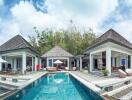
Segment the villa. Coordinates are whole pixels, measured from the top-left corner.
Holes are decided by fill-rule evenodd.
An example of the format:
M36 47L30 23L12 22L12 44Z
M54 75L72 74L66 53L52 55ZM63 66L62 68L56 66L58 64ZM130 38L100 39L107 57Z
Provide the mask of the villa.
M89 71L91 72L95 72L99 71L103 68L105 68L109 71L108 72L109 77L112 73L117 72L120 67L125 66L124 70L125 69L132 69L132 44L119 34L115 31L112 29L109 30L102 35L90 46L86 49L84 54L90 59L88 59L89 65Z
M126 77L122 78L116 76L110 77L114 74L119 74L119 69L125 70L126 69L132 69L132 49L132 44L114 30L110 29L98 38L97 38L95 42L88 47L85 51L83 55L77 55L75 56L58 46L54 47L41 56L39 54L34 47L29 44L21 35L17 35L6 42L0 46L0 72L15 72L15 74L0 74L0 94L0 99L9 100L26 100L41 99L39 100L46 99L50 99L54 98L58 100L65 98L65 100L73 99L80 100L103 100L107 98L106 100L112 100L113 97L117 99L124 98L131 98L132 96L130 96L132 87L132 70L129 76L125 71ZM51 68L55 67L59 67L55 61L60 61L60 67L65 68L60 70L50 71L44 69L48 67ZM108 76L101 76L95 74L97 73L101 73L102 69L106 69L108 72ZM82 70L87 66L87 72ZM77 71L72 70L73 68L77 67ZM28 71L33 73L25 73ZM41 72L37 70L42 69Z
M93 73L99 72L102 68L106 68L108 71L108 73L109 77L112 73L116 73L119 68L121 68L121 66L125 66L125 69L131 69L132 67L132 44L123 37L118 33L112 29L110 29L98 38L97 38L95 42L85 50L84 55L80 55L74 56L62 48L58 46L56 46L44 54L40 57L40 56L36 50L25 40L22 36L18 35L7 41L7 42L0 46L0 57L8 62L9 63L1 64L0 65L0 70L3 71L11 70L14 71L18 71L24 74L25 71L30 69L32 71L36 71L37 69L36 65L41 65L41 63L43 67L54 67L57 66L53 63L57 60L59 60L63 62L63 66L68 67L68 69L73 69L71 68L75 66L78 68L76 69L82 70L82 69L84 66L85 65L82 63L86 57L85 61L87 64L89 72L95 72ZM41 61L42 59L42 63Z
M37 71L36 66L41 63L40 56L38 52L21 36L20 35L16 35L16 36L9 40L7 42L0 46L0 57L8 62L8 63L3 64L5 63L0 63L0 71L16 71L21 73L24 74L26 70Z

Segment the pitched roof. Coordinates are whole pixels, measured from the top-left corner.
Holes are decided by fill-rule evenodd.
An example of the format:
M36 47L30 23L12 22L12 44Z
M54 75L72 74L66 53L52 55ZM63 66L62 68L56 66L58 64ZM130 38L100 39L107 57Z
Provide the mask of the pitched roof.
M126 39L118 33L112 29L111 29L107 31L102 35L98 38L96 40L93 44L86 49L86 51L95 47L104 43L109 42L109 41L120 45L126 47L130 49L132 49L132 44Z
M36 53L37 53L33 46L31 46L31 44L26 41L22 36L18 35L16 35L16 36L12 38L0 46L0 52L11 51L12 50L23 49L27 48L35 52Z
M41 56L44 57L72 57L74 56L60 47L58 46L56 46Z

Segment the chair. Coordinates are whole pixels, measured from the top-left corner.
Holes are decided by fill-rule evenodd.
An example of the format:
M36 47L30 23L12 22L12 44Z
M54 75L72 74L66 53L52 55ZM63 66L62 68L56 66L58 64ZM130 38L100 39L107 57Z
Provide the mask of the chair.
M119 77L121 78L125 78L127 75L123 70L119 69L118 72Z

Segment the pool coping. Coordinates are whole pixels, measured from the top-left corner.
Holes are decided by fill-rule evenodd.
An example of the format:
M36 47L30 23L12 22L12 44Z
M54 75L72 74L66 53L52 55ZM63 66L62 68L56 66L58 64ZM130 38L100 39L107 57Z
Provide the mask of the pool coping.
M92 90L97 93L99 94L103 91L101 89L92 83L87 81L84 79L78 76L71 72L67 72L80 82L84 85Z
M91 83L80 77L76 75L69 71L57 71L53 72L44 72L41 74L35 77L30 80L25 84L21 86L14 91L10 91L12 92L6 95L1 98L0 99L5 99L10 96L18 92L26 87L41 77L47 74L54 73L67 73L74 77L76 79L81 83L88 88L92 90L101 96L100 93L101 93L101 89L92 83Z

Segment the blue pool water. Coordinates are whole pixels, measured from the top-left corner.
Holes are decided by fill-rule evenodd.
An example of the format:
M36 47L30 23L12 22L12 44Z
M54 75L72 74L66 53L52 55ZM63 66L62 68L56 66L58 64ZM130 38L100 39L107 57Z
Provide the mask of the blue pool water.
M57 73L53 74L47 74L47 75L42 77L31 84L22 90L11 96L5 99L6 100L104 100L101 97L91 90L82 84L77 80L73 77L67 73Z

